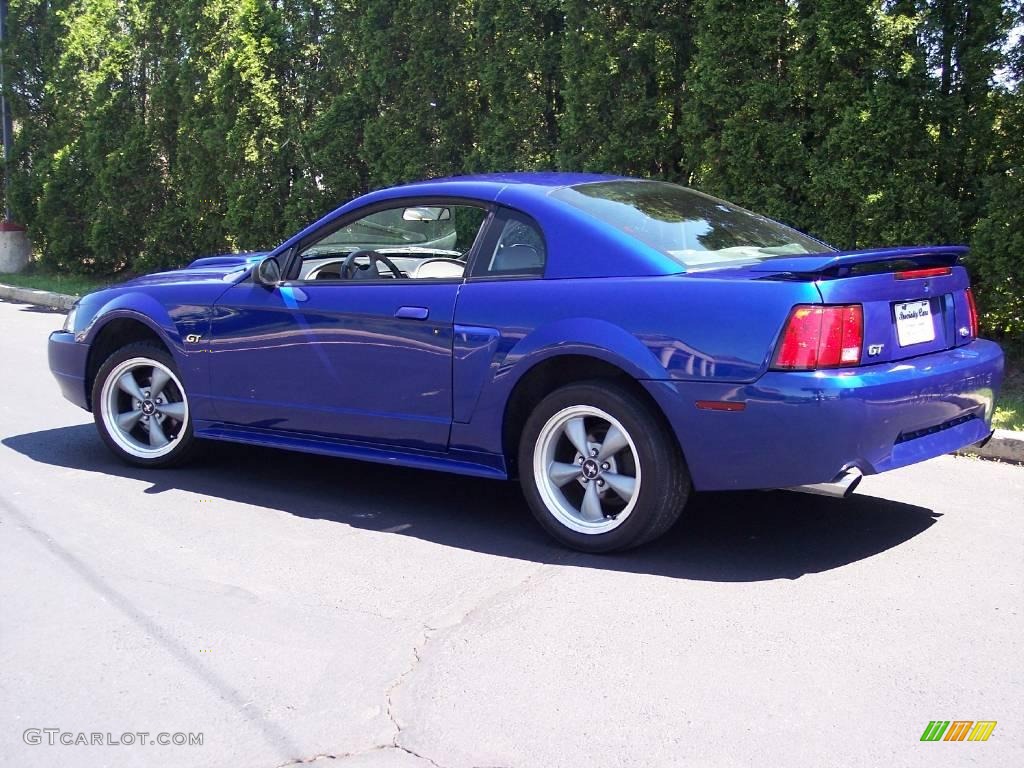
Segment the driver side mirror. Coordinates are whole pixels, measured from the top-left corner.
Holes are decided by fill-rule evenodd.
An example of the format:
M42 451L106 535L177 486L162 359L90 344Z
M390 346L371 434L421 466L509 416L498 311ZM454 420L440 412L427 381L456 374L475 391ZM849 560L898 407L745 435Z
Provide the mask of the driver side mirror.
M276 287L281 281L281 273L280 266L275 258L271 257L267 257L258 263L253 274L255 282L266 287Z

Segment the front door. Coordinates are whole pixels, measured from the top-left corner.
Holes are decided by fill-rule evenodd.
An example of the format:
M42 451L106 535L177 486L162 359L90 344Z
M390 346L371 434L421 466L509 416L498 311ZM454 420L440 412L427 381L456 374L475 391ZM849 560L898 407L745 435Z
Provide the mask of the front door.
M482 208L460 205L405 205L349 217L300 247L291 268L296 277L272 288L247 280L229 289L215 305L209 349L211 385L218 420L235 425L430 450L445 450L452 420L452 357L454 309L468 255L488 213Z

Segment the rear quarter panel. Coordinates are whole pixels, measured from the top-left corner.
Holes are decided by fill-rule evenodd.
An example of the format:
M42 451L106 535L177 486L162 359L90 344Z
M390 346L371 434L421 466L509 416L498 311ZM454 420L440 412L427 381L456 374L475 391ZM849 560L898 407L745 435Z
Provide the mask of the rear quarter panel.
M472 281L463 286L456 309L457 339L459 326L474 327L489 361L484 366L478 354L455 355L454 381L456 401L476 389L480 393L474 408L453 425L452 448L499 453L506 403L516 383L537 364L555 355L586 354L614 364L636 379L721 385L753 382L767 367L774 343L793 304L821 301L814 284L765 280L740 280L674 275L659 277Z

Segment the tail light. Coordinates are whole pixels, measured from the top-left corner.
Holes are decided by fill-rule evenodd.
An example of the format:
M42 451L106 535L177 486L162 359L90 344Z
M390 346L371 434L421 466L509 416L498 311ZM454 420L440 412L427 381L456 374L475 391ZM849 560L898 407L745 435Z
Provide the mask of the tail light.
M855 366L860 363L863 343L863 317L861 304L828 306L818 305L799 305L793 308L788 319L772 365L775 370L812 370L816 369Z
M977 309L972 290L969 286L965 291L967 301L970 332L972 338L977 338L979 334L979 321Z
M906 280L945 276L952 274L952 267L933 267L931 268L923 268L896 272L894 276L896 280Z

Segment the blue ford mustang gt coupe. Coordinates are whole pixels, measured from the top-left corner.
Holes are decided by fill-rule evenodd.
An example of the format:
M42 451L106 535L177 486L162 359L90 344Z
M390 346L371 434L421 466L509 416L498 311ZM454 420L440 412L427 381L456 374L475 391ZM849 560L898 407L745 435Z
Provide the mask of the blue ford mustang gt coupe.
M547 531L568 546L595 552L627 548L653 539L673 525L693 490L796 488L840 496L850 493L863 474L883 472L986 440L1004 362L999 346L978 338L977 316L960 247L918 247L841 252L784 225L687 188L656 181L593 175L551 173L490 175L423 182L370 193L335 210L268 253L202 257L183 269L142 277L83 297L49 341L49 363L65 397L93 413L101 438L121 459L143 467L166 466L183 460L203 437L501 479L518 477L533 514Z

